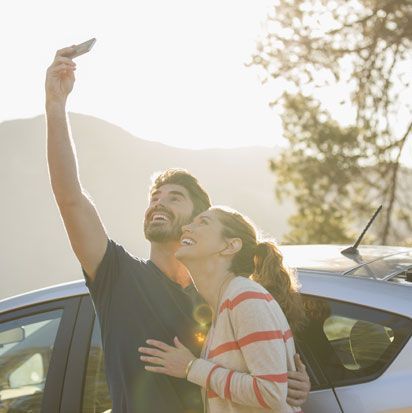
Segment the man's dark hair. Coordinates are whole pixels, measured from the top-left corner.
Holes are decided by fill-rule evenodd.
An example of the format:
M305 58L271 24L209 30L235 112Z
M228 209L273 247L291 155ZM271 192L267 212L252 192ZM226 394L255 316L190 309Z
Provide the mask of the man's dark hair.
M209 197L206 191L202 188L197 179L186 170L179 168L171 168L156 174L152 177L152 184L150 188L150 195L162 186L168 184L173 184L180 185L187 190L194 205L193 217L194 217L208 209L211 205Z

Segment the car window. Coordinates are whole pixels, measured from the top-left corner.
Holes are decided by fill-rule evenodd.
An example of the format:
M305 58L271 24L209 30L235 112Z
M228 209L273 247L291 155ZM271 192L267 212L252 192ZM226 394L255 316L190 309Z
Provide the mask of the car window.
M106 378L101 338L100 326L96 317L93 330L90 347L87 365L85 384L82 409L82 413L106 413L110 412L112 406Z
M305 295L304 299L308 322L303 337L304 341L316 358L324 373L332 385L336 386L353 384L371 380L383 373L409 339L412 329L412 320L403 316L360 305Z
M393 342L394 338L394 331L389 327L383 326L377 323L340 316L331 316L326 319L323 325L323 328L327 338L334 348L334 350L345 368L351 370L361 370L362 368L371 366L382 358L387 350Z
M360 266L352 270L347 272L347 275L351 275L361 277L383 279L389 279L401 273L408 271L412 268L412 252L406 251L399 254L393 254Z
M45 385L52 353L63 310L55 310L0 323L0 412L29 412L33 413L40 412Z

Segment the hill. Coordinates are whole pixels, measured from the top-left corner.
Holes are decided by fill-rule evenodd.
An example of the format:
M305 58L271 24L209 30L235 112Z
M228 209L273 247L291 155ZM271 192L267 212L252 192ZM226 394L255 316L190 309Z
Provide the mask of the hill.
M98 209L109 235L137 256L148 257L149 245L143 235L143 217L147 202L147 192L153 172L171 167L185 167L196 176L209 192L213 203L229 205L248 215L261 228L278 239L287 231L286 219L292 208L290 202L280 205L275 202L273 176L268 168L268 159L276 154L276 149L257 147L226 149L189 150L172 147L140 139L120 128L97 118L78 114L70 114L71 128L78 152L80 174L83 185L91 195ZM72 252L50 188L46 159L46 136L44 115L35 118L3 122L0 126L0 188L2 196L0 207L0 272L2 280L0 298L49 285L72 280L82 277L79 265Z

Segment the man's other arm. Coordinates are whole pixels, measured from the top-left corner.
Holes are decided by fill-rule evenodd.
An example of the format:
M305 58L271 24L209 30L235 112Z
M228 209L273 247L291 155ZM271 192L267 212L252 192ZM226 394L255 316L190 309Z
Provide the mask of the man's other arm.
M299 407L303 405L306 401L308 397L311 388L310 379L306 371L306 367L301 360L299 354L295 354L294 359L295 359L296 371L288 371L288 389L287 400L288 404L295 407Z

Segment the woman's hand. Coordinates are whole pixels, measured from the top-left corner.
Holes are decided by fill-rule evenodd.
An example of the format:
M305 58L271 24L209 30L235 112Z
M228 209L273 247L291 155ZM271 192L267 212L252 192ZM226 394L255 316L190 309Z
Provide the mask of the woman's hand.
M145 354L139 357L143 361L157 366L148 365L144 366L146 370L151 372L160 373L179 378L186 378L186 369L190 361L194 360L196 358L175 336L174 340L175 348L157 340L147 340L146 343L154 347L139 347L138 352Z

